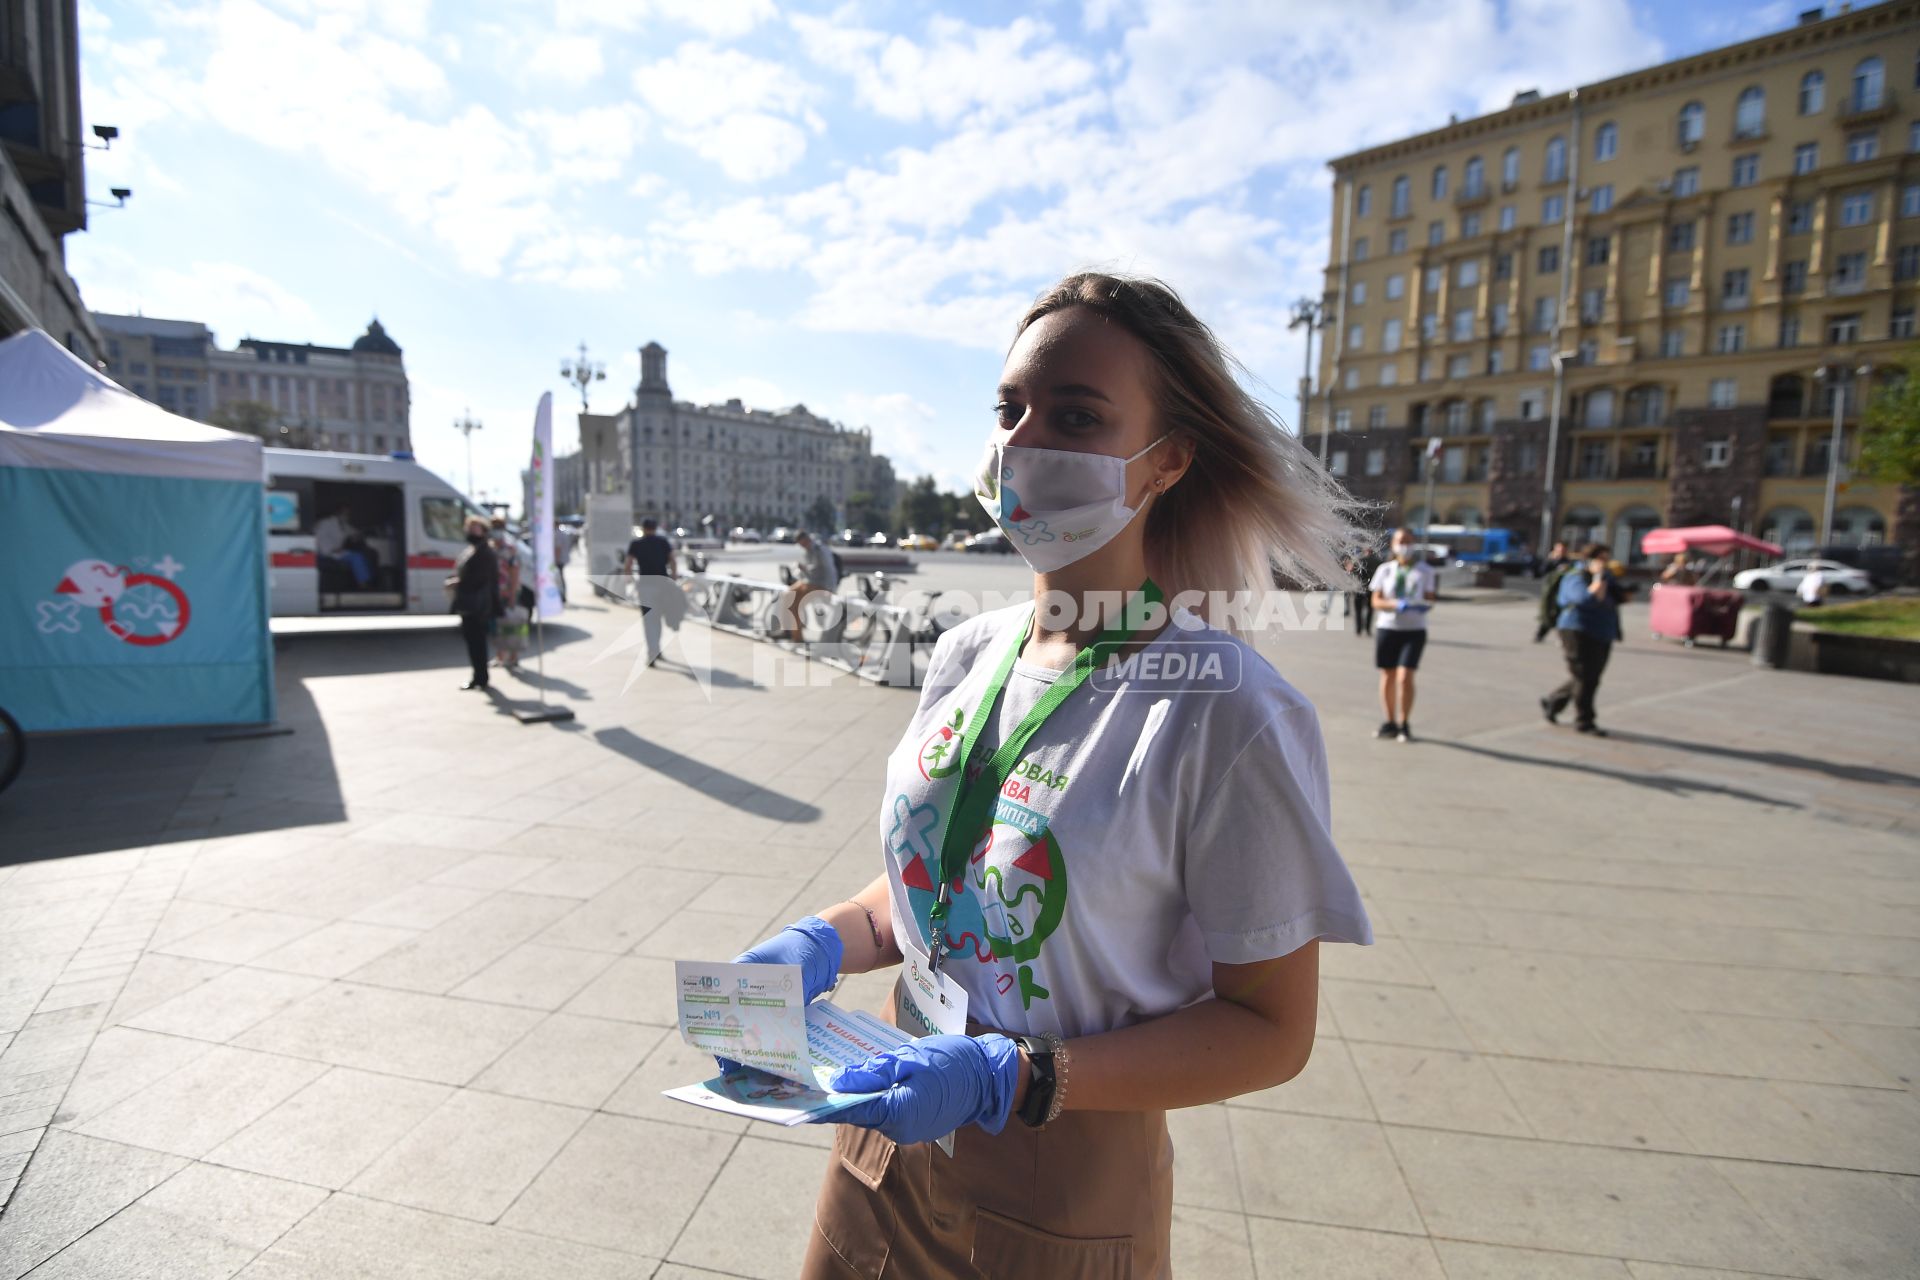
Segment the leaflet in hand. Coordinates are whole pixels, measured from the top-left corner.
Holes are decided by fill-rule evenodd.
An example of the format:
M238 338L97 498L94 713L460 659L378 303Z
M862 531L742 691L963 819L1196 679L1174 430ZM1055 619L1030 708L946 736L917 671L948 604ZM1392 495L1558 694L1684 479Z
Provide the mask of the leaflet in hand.
M862 1061L875 1052L910 1042L909 1037L866 1012L842 1010L825 1000L805 1005L799 966L676 962L681 1037L695 1047L742 1064L739 1068L693 1085L663 1091L666 1096L730 1114L788 1125L826 1118L872 1096L834 1092L828 1084L843 1067Z

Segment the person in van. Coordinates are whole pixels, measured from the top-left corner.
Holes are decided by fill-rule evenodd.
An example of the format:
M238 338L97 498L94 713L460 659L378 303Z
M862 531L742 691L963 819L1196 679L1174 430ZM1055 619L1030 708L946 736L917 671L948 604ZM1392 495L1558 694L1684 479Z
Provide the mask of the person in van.
M499 567L492 547L488 523L476 515L466 521L465 534L468 545L457 560L454 574L445 580L452 593L451 611L460 617L460 628L472 669L471 677L464 690L487 690L489 685L488 634L497 611Z
M364 590L373 582L375 566L374 556L353 524L351 504L341 502L333 513L315 522L313 532L316 556L323 566L330 563L344 566L351 575L356 588Z

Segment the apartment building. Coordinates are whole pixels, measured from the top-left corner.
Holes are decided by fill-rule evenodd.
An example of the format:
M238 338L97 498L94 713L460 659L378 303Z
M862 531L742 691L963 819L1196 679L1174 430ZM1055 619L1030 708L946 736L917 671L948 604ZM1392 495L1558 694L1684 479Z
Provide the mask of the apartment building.
M1316 417L1332 431L1306 437L1357 494L1382 503L1388 520L1424 524L1431 442L1433 522L1512 528L1526 537L1608 541L1623 560L1640 560L1639 536L1657 525L1727 523L1801 550L1822 542L1920 546L1920 493L1851 477L1862 396L1913 343L1920 292L1920 4L1908 0L1821 18L1816 10L1788 30L1549 96L1522 92L1507 109L1334 159L1334 208ZM1843 430L1830 517L1827 489L1835 396L1842 397Z

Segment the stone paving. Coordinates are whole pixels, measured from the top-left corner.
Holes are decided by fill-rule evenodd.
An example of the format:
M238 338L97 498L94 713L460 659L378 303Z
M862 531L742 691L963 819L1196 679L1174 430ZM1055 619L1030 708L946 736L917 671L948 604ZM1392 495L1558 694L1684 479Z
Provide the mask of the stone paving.
M571 725L520 726L501 703L462 692L458 637L443 631L286 637L279 646L283 736L216 742L194 731L41 741L0 815L0 1170L20 1180L0 1221L0 1277L787 1277L797 1265L829 1134L738 1123L658 1097L706 1068L671 1032L670 958L727 957L787 919L842 897L874 875L880 765L911 709L913 695L854 683L763 687L770 649L716 635L712 695L665 663L632 684L626 656L595 662L632 615L588 604L553 631L545 685L579 715ZM1744 655L1649 642L1637 618L1602 687L1603 742L1541 724L1534 698L1559 677L1522 604L1438 608L1410 745L1378 742L1367 646L1342 633L1279 633L1262 647L1318 703L1329 742L1338 835L1373 912L1377 946L1326 948L1319 1043L1303 1076L1267 1093L1177 1113L1176 1271L1199 1277L1896 1277L1920 1273L1920 689L1752 669ZM885 981L867 978L841 997L877 1007Z

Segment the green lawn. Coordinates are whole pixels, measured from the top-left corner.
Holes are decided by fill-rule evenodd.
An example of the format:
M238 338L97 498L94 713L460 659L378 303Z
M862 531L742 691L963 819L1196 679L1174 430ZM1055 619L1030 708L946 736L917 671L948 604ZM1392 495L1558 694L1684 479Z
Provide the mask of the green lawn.
M1920 598L1884 598L1849 604L1831 605L1797 612L1797 620L1809 623L1821 630L1860 635L1912 639L1920 639Z

